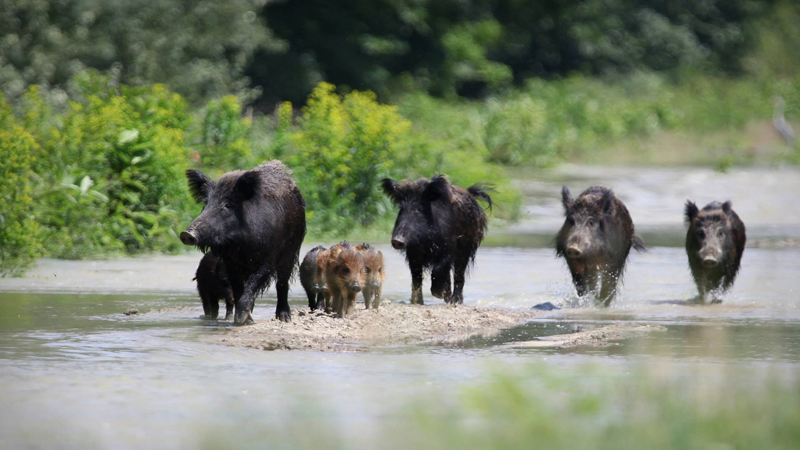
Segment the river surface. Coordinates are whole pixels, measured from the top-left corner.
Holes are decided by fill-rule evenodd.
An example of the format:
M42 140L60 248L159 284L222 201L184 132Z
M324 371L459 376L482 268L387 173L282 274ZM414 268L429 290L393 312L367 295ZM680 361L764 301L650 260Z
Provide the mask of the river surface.
M571 373L588 365L614 368L620 374L637 367L669 367L670 372L730 373L758 383L766 372L795 377L800 373L800 216L795 197L800 190L800 171L788 169L756 168L721 174L705 169L602 168L569 166L549 172L532 172L519 184L526 195L525 217L480 249L465 291L466 304L523 309L548 301L562 309L541 312L535 321L488 338L471 338L459 344L398 346L348 353L328 353L240 349L207 344L200 338L209 333L225 333L230 324L201 321L202 309L191 282L200 254L91 261L42 260L24 278L0 279L0 448L217 448L221 447L288 448L335 442L345 448L375 448L375 425L396 419L410 399L435 395L448 399L464 387L483 382L497 372L524 373L532 366L543 365L556 372ZM575 196L595 182L611 186L627 206L650 251L631 255L623 287L610 309L599 309L575 297L565 264L554 257L550 244L561 222L560 187L567 183ZM689 302L696 295L682 246L682 209L687 197L702 206L713 200L729 200L747 226L749 240L737 283L719 305L697 305ZM658 325L660 330L599 347L551 348L516 348L504 344L599 327L618 323ZM401 256L387 245L378 245L388 260L384 298L399 302L410 298L410 277ZM274 312L274 289L258 300L253 316L258 321L269 320ZM289 292L293 313L303 310L306 300L298 283ZM128 308L137 308L142 314L123 315ZM303 252L319 243L306 241ZM426 302L440 303L427 294Z

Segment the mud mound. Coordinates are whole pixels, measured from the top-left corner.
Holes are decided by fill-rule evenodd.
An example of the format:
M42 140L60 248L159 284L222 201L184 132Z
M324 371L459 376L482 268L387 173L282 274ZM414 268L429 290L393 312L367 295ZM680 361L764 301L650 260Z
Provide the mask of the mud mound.
M533 318L536 312L501 309L443 305L427 306L387 303L378 310L366 310L360 305L355 313L345 319L336 318L331 315L322 313L294 312L291 323L284 323L274 319L262 321L250 326L232 328L229 333L211 336L205 339L231 346L271 350L362 351L373 347L436 341L447 341L453 338L486 333L515 326Z

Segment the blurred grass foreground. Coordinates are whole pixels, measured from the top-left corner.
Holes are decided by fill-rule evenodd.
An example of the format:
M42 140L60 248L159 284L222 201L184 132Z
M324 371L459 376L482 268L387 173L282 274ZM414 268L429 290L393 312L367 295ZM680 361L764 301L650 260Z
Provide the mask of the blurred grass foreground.
M246 0L222 3L205 0L149 2L37 1L10 0L0 14L0 275L21 275L37 257L86 258L110 255L184 251L176 236L200 209L187 194L183 170L197 168L212 176L277 158L289 163L307 200L310 237L329 238L384 236L391 227L394 210L374 183L384 177L413 179L443 173L459 186L487 180L495 184L493 226L518 219L522 200L511 179L510 171L550 167L566 162L617 164L694 164L725 170L751 164L779 165L800 163L800 146L788 129L800 130L800 6L788 0L631 1L579 0L552 3L504 1L345 2L340 4Z
M431 386L428 396L405 399L402 407L379 422L356 427L346 419L322 408L311 399L284 416L285 420L247 436L246 442L268 442L276 448L401 449L666 449L795 449L800 441L800 383L792 368L670 363L662 361L654 365L600 365L585 363L559 366L548 363L487 367L478 381L465 386ZM208 449L227 445L222 437L227 435L224 424L221 431L202 438Z

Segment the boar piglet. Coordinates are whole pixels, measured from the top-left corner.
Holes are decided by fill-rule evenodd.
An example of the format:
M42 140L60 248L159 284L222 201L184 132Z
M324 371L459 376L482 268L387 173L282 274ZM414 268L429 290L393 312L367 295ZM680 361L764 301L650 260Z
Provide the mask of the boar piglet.
M589 292L593 293L598 304L608 306L615 296L617 285L622 275L631 247L641 251L645 249L644 243L634 232L634 224L624 203L618 199L610 189L600 186L592 186L574 199L565 185L562 190L562 200L566 219L556 238L556 255L565 257L578 295L583 296Z
M412 277L411 304L423 304L422 283L424 271L431 270L431 294L435 297L444 299L446 303L463 304L463 289L467 269L473 263L477 250L483 239L487 224L486 214L476 199L483 199L492 207L492 200L480 183L465 190L450 183L442 174L429 180L423 179L413 182L405 180L402 184L388 178L381 181L385 193L399 209L391 240L392 247L404 252ZM451 294L451 271L453 272L454 288Z
M380 304L382 292L382 285L385 279L384 264L384 259L381 251L378 250L366 243L362 243L355 247L361 253L364 263L364 274L362 286L362 292L365 302L365 309L373 308L377 310Z
M313 311L317 309L324 309L325 302L323 292L326 287L323 274L317 263L320 254L326 252L326 248L322 246L318 246L308 251L300 265L299 271L300 281L307 295L309 308Z
M361 254L347 242L342 242L330 248L326 266L325 275L332 299L334 313L341 317L346 317L354 311L357 293L361 291L364 274L364 263Z
M234 324L239 325L253 322L251 314L256 296L268 288L272 281L276 281L277 301L276 318L286 322L291 321L288 293L289 284L297 265L300 248L306 231L305 216L305 203L286 166L279 161L271 161L248 171L235 171L223 174L216 183L197 170L186 171L191 193L197 201L204 204L202 212L180 236L182 242L212 253L223 260L234 297L235 307Z
M685 207L685 218L688 228L686 239L686 250L692 275L699 291L700 300L704 302L708 294L722 294L732 286L738 273L746 241L745 225L733 210L730 201L724 203L716 202L709 203L700 211L695 203L687 200Z
M229 320L233 316L234 298L228 278L224 263L221 258L217 257L210 253L206 253L201 260L198 266L194 280L197 282L197 289L202 302L205 318L214 320L218 318L219 310L219 300L224 300L226 305L226 313L225 320Z

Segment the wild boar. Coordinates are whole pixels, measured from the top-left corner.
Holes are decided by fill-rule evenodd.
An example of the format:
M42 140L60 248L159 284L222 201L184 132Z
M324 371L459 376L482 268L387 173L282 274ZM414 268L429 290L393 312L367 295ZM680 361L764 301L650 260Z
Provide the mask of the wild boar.
M450 183L443 174L428 180L423 178L414 183L405 180L402 184L387 178L382 180L382 188L385 193L399 209L391 240L393 248L404 252L412 277L411 304L423 304L422 283L424 271L431 270L431 295L452 304L462 304L465 278L468 267L472 264L487 227L487 216L476 199L485 200L491 209L492 201L482 184L473 185L466 190ZM453 274L454 288L451 293L451 270Z
M382 252L378 250L366 243L362 243L355 247L361 253L364 263L364 279L362 283L362 292L365 302L365 308L368 309L372 308L377 310L380 304L382 292L382 286L385 279L384 260Z
M323 272L317 264L318 256L326 251L326 247L318 246L309 251L305 256L300 266L299 271L300 281L307 295L309 308L313 311L319 309L324 309L325 305L323 289L326 289L326 285Z
M357 293L363 289L361 285L364 275L364 263L361 254L347 242L342 242L330 248L326 266L325 275L332 299L334 313L341 317L346 317L354 311Z
M705 301L708 295L722 294L732 287L738 273L746 242L746 234L745 225L733 209L730 201L709 203L700 211L695 203L687 200L685 207L685 219L688 226L685 245L691 272L699 293L701 301Z
M595 294L595 300L599 305L609 306L615 296L617 285L621 278L631 247L639 251L646 250L643 241L635 233L633 222L624 203L618 199L610 189L602 186L592 186L582 193L577 199L573 199L568 188L562 187L562 201L565 212L565 221L556 238L556 255L565 257L578 295L583 296L589 292Z
M180 236L182 244L196 246L205 252L210 251L223 260L235 300L234 324L239 325L253 322L252 311L256 297L276 281L277 300L276 319L287 322L292 321L288 298L289 283L297 267L300 248L306 232L304 200L287 167L279 161L274 160L247 171L235 171L224 174L215 182L198 170L186 170L191 193L197 202L205 204L202 212Z
M204 311L205 317L213 320L218 318L219 310L219 300L224 300L226 304L226 313L225 320L229 320L233 316L234 298L228 278L224 263L221 258L219 258L210 253L206 253L201 260L198 266L194 280L196 280L198 293L201 299Z

